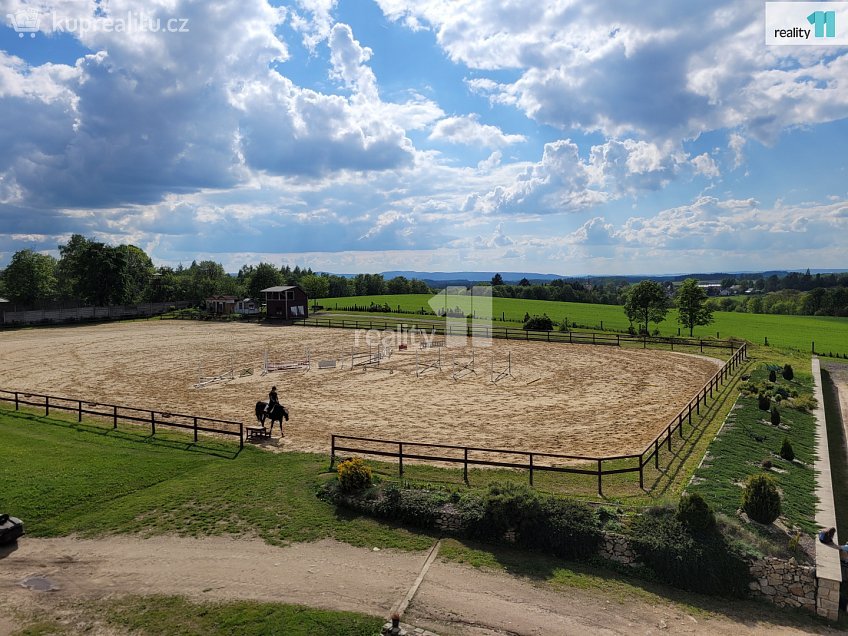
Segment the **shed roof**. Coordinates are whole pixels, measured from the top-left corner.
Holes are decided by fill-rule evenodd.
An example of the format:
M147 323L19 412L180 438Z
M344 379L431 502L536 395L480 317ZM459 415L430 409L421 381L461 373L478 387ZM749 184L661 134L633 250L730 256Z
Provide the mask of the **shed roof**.
M0 297L0 303L9 303L12 302L4 298Z
M271 287L261 290L262 293L269 292L269 293L274 292L280 292L289 290L294 289L300 289L300 287L296 285L292 285L288 286L277 286Z

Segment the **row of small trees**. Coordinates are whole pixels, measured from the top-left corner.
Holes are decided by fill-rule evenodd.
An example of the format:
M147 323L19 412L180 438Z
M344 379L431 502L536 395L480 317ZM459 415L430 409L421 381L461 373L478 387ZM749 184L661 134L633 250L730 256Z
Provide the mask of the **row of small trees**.
M662 285L654 281L646 280L632 286L625 291L624 311L631 322L639 324L645 333L649 333L649 326L651 322L658 324L663 321L674 303L677 307L680 323L689 330L689 335L692 336L695 327L709 324L713 321L712 310L706 303L707 297L705 290L698 286L696 279L689 278L684 281L678 290L673 303L666 290Z

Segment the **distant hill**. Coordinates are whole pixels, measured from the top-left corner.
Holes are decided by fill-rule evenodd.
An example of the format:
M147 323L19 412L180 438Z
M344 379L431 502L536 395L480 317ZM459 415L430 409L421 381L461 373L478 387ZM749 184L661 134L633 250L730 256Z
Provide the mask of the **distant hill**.
M467 271L447 272L428 272L409 270L385 271L380 273L387 280L398 276L423 280L432 287L439 288L451 285L468 285L478 282L489 282L497 272L506 283L516 283L525 278L534 283L548 282L556 279L609 281L618 280L632 283L647 279L658 281L681 281L689 277L701 280L721 280L725 278L759 276L766 278L773 275L783 277L792 272L805 272L806 268L796 270L772 270L760 272L746 271L687 273L658 275L652 274L588 275L565 275L529 272L499 272L490 271L474 272ZM848 272L848 269L810 269L811 274ZM346 277L354 277L354 274L341 274Z

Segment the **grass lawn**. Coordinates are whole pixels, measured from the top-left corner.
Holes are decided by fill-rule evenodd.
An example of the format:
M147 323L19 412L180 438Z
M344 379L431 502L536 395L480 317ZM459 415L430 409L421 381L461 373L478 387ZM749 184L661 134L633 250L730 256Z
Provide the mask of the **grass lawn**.
M777 481L782 494L782 516L791 524L810 534L815 531L815 482L814 459L816 421L811 413L787 407L780 406L781 423L778 427L771 424L768 412L759 409L756 396L741 395L721 432L711 446L702 466L697 470L690 491L700 493L716 511L734 518L741 502L742 486L749 475L763 473L762 461L769 460L773 466L765 471ZM778 372L776 385L808 395L812 395L812 380L808 361L799 363L789 360L795 370L793 381L785 381ZM783 364L787 358L768 354L754 365L751 380L757 383L766 381L769 376L765 363ZM784 437L790 440L796 457L793 462L782 459L779 454Z
M3 440L3 461L0 465L0 509L23 519L31 536L55 536L75 533L84 536L120 532L151 534L172 533L191 536L252 533L275 545L330 537L352 544L415 550L429 548L432 538L352 515L346 517L315 497L316 487L331 475L325 474L328 464L326 457L301 453L273 454L249 447L238 453L238 445L225 443L199 448L177 435L149 437L143 429L126 428L117 432L107 428L0 409L0 436Z
M21 636L34 636L44 634L76 634L96 627L107 627L135 634L186 636L200 634L213 636L237 634L243 636L279 634L289 636L372 636L379 633L383 619L350 612L334 612L293 605L251 602L207 603L198 604L180 597L164 596L124 597L117 599L86 602L73 607L73 626L67 625L68 621L35 618L28 627L17 633Z
M713 325L695 328L695 337L715 337L717 333L723 338L735 337L763 345L765 337L771 346L793 348L803 352L810 352L813 340L817 351L848 354L848 318L804 316L790 316L728 312L715 312ZM493 315L498 322L502 319L520 326L525 314L546 314L557 323L565 319L593 329L627 330L629 323L621 306L500 298L493 298ZM317 302L328 310L387 303L393 311L400 309L410 313L410 319L434 318L413 314L423 308L429 310L430 295L401 295L369 296L322 299ZM662 335L678 335L677 311L672 310L665 321L658 326ZM447 304L461 307L467 312L471 310L471 297L451 296ZM680 331L684 335L688 335L685 329ZM362 315L373 315L369 312Z

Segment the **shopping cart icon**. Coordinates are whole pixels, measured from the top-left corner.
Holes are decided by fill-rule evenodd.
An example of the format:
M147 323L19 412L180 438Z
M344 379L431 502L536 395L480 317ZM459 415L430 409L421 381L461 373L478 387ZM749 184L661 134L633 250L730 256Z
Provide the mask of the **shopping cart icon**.
M31 38L34 38L39 29L40 11L33 9L21 11L14 14L8 14L7 16L13 28L20 38L23 38L26 33L29 33Z

